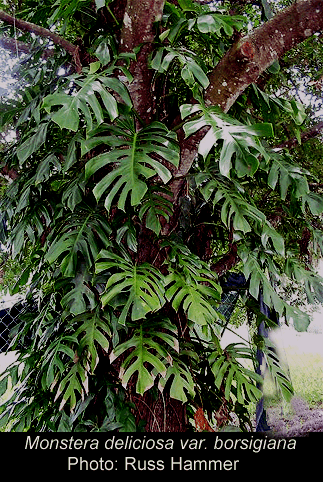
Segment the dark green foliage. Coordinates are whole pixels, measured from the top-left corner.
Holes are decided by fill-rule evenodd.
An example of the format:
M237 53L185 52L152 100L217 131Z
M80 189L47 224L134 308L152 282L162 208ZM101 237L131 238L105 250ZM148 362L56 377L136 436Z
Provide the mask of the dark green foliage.
M162 93L153 121L144 126L127 90L133 78L128 68L130 59L135 62L138 52L118 54L120 27L107 2L26 2L22 15L31 22L56 25L62 35L73 41L79 26L90 62L80 73L70 73L63 52L42 62L40 57L28 58L15 70L25 77L13 100L6 103L1 111L1 128L16 128L17 138L1 156L3 164L16 169L19 175L7 188L1 200L1 210L6 219L8 231L7 247L20 268L11 292L25 291L37 301L37 312L26 318L22 330L14 334L13 347L28 333L32 338L31 347L21 352L18 359L0 379L0 397L11 382L15 389L1 410L0 425L14 431L133 431L142 429L130 394L165 393L184 404L193 419L195 409L202 406L217 429L217 411L236 412L241 430L249 430L247 407L261 398L260 377L254 372L255 344L221 345L221 333L226 321L218 311L222 290L215 266L236 247L236 269L243 272L248 282L242 301L256 314L260 292L266 305L301 331L307 328L310 318L286 297L281 280L287 276L296 287L301 284L309 302L323 301L323 282L304 257L306 250L301 244L304 228L308 229L318 251L323 252L321 216L323 203L320 193L312 189L313 175L321 175L308 167L310 154L304 155L299 147L296 157L305 164L296 166L294 153L278 152L273 147L283 138L284 122L299 136L306 118L304 109L294 101L252 86L228 115L217 108L204 105L203 94L209 83L208 74L247 19L243 16L232 16L190 0L180 0L176 6L167 1L150 60L154 93ZM177 203L173 202L170 185L180 161L179 131L189 138L205 127L210 128L198 143L197 156ZM293 389L268 343L264 350L272 373L287 400ZM98 29L100 14L110 21ZM264 14L269 15L268 2L262 2ZM57 75L63 65L65 74Z

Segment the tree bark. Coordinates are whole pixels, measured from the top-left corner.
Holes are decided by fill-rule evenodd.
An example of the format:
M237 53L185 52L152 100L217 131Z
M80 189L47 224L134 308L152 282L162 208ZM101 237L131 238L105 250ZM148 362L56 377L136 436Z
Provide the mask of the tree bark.
M281 12L257 29L250 35L237 41L217 65L209 76L210 84L205 93L205 104L214 105L221 107L224 112L228 112L230 108L249 85L257 80L261 73L265 71L274 61L315 33L323 30L323 0L304 0L295 3ZM202 136L200 131L181 142L181 161L179 167L174 173L174 180L172 184L172 190L175 198L177 197L178 183L177 177L185 176L189 171L197 153L198 143Z
M148 122L153 118L154 112L155 99L151 88L151 80L154 72L148 66L148 57L152 50L152 43L155 37L155 23L161 21L165 0L128 0L124 15L123 26L121 34L120 47L120 52L132 53L138 46L140 48L135 62L131 62L130 71L133 76L133 80L128 87L136 111L144 122Z
M64 49L68 53L73 57L74 63L78 72L80 72L82 68L79 57L78 51L78 47L74 45L65 39L47 29L33 23L25 21L0 10L0 20L1 20L10 25L11 25L20 30L33 33L38 36L52 40L54 44L58 45Z
M256 81L260 74L278 58L302 41L323 29L323 0L306 0L294 4L257 29L254 33L237 41L210 74L210 84L205 94L206 105L219 105L226 113L236 100L251 83ZM144 123L151 121L154 116L154 107L156 100L151 89L153 72L148 67L148 57L152 50L156 24L161 18L165 0L127 0L123 20L123 26L120 39L120 53L131 53L138 47L137 60L131 63L130 70L134 79L128 86L136 111ZM170 399L166 392L162 395L157 392L157 399L150 390L142 397L133 391L130 396L136 404L139 416L147 420L147 431L186 431L186 420L185 405ZM173 180L171 184L175 202L196 156L199 142L208 129L208 127L185 139L182 131L180 136L181 160L179 168L173 172ZM17 19L0 10L0 19L24 31L32 32L44 38L48 38L68 52L73 58L78 71L81 67L77 47L49 30L31 23ZM220 276L238 261L236 245L232 244L230 252L212 267ZM140 251L140 262L147 260L152 254L152 248L149 237L144 232L138 250L145 245L146 251Z
M270 66L277 59L297 45L323 29L323 0L307 0L294 3L291 7L287 8L257 29L252 34L241 39L235 43L219 63L210 76L210 84L206 92L205 100L207 104L219 105L226 113L236 100L249 85L257 80L260 74Z
M148 57L152 51L156 25L161 19L165 0L128 0L125 10L120 41L120 53L132 53L135 49L140 48L136 55L136 60L130 63L130 71L133 76L132 82L127 86L135 109L142 123L147 123L154 119L156 99L152 90L153 71L148 67ZM138 422L143 420L146 424L144 429L148 432L185 432L187 428L187 422L185 405L178 401L171 398L166 388L163 393L150 389L142 396L136 392L134 383L129 385L129 398L136 406L135 415ZM142 225L138 240L137 263L148 262L152 263L161 255L159 246L154 240L153 233Z
M319 122L319 123L305 131L301 133L301 142L303 143L310 139L311 139L318 136L323 130L323 121ZM296 137L294 137L275 146L275 148L289 148L293 147L297 145L299 141Z
M10 37L1 37L0 40L0 47L11 52L16 55L26 54L30 54L32 49L32 47L26 43L22 42ZM42 59L46 59L55 55L55 50L46 49L42 51Z

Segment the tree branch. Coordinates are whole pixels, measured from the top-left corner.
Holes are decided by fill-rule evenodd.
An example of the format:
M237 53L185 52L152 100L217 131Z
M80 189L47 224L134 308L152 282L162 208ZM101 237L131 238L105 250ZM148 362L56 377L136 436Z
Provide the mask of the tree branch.
M205 94L205 102L209 105L219 105L226 113L237 99L251 83L255 82L261 73L269 67L273 62L298 44L310 37L315 33L323 30L323 0L302 0L287 8L257 29L250 35L239 40L225 55L209 76L210 84ZM196 156L198 144L205 133L199 131L188 138L181 141L181 162L178 170L173 173L175 179L171 187L175 200L177 195L178 178L187 174Z
M8 166L4 166L0 168L0 173L5 177L10 178L8 179L14 180L19 176L16 170L12 168L11 170Z
M32 49L32 47L26 43L22 42L10 37L0 37L0 47L11 52L16 55L26 54L30 54ZM42 57L45 58L45 59L55 55L55 51L53 50L48 49L44 49L42 53Z
M301 142L303 143L310 139L315 137L319 135L322 132L323 128L323 121L319 122L319 123L305 131L301 133ZM298 144L298 139L295 137L293 138L283 142L278 145L275 146L275 148L290 148Z
M222 258L212 265L211 266L211 270L215 272L216 272L219 277L223 276L223 275L237 264L240 260L237 253L237 244L233 243L228 253L223 256Z
M256 81L260 74L270 66L277 59L297 45L323 29L323 0L306 0L298 2L287 8L257 29L249 36L243 38L233 45L216 67L210 76L210 84L206 92L205 99L207 104L219 105L226 113L236 100L250 84Z
M58 45L64 49L68 53L72 56L76 67L76 71L80 72L82 68L79 57L78 47L51 31L35 24L19 19L1 10L0 11L0 20L6 23L11 25L20 30L27 32L31 32L38 36L52 40L54 44Z

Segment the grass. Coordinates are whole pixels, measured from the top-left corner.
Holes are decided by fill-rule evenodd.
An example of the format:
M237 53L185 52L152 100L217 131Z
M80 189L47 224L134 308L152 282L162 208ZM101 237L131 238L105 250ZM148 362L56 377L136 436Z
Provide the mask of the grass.
M292 332L286 332L284 339L284 349L280 351L288 368L290 377L294 388L294 396L289 403L283 400L277 392L272 381L266 378L264 386L265 404L268 416L269 424L275 433L282 435L295 436L303 435L312 431L323 431L323 352L322 335L309 333L299 334Z
M322 335L308 334L309 333L299 334L292 332L287 334L283 337L284 349L280 348L280 355L284 360L291 379L296 396L301 398L311 407L317 406L323 399L323 354ZM272 382L267 378L265 381L265 394L269 405L275 404L281 401L275 392L275 388Z

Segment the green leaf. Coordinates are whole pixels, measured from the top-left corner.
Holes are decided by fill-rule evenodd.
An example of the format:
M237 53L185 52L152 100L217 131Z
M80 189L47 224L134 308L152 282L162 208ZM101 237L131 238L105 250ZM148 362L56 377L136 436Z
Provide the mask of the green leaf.
M322 195L315 193L310 192L310 193L304 195L302 199L303 211L305 210L305 203L307 204L311 212L314 216L319 216L323 211L323 199Z
M156 53L151 62L151 67L161 73L166 73L170 68L173 62L176 60L180 66L181 70L181 76L184 81L190 88L194 87L197 82L204 90L209 86L209 80L203 68L199 63L200 59L192 52L184 48L162 47ZM181 25L185 26L186 21L182 19ZM172 41L171 34L167 37Z
M170 200L166 198L167 195L170 196L170 192L166 189L161 186L154 185L149 187L144 199L142 201L142 206L139 212L139 217L141 221L145 218L145 224L147 228L153 231L157 235L159 235L161 228L160 218L163 217L167 222L172 213L173 204Z
M280 71L280 65L278 60L276 60L267 68L268 72L275 75L276 74Z
M191 0L178 0L178 3L182 10L185 11L197 11L199 10L199 6L194 2Z
M245 18L241 16L234 16L218 14L214 13L209 13L211 14L202 15L197 18L197 24L198 30L202 33L214 33L221 38L222 29L226 35L231 36L233 35L235 29L237 30L241 30L245 24Z
M91 62L90 64L90 68L89 70L90 74L94 74L100 69L101 65L100 61L95 61L97 62Z
M60 172L61 168L61 164L57 158L54 154L50 154L42 160L38 165L36 172L35 180L35 184L37 187L37 185L42 183L50 178L54 171L55 173Z
M187 314L189 320L200 325L205 325L209 324L216 325L219 319L219 315L215 308L220 300L221 287L217 284L215 274L196 256L190 253L188 249L175 248L170 255L170 259L176 259L175 267L170 266L168 274L165 281L166 287L166 291L165 295L168 301L172 303L173 308L177 311L181 305ZM209 286L205 285L207 280Z
M262 243L265 249L267 247L267 243L270 238L272 243L272 244L276 252L280 255L284 257L285 255L285 245L284 238L271 226L269 222L265 223L267 224L263 224L261 238Z
M148 320L136 328L131 339L117 346L112 353L110 357L111 362L126 352L131 348L131 352L121 365L120 376L123 386L126 387L131 377L135 374L137 374L136 392L142 395L146 391L153 386L156 375L165 378L167 371L164 359L169 355L169 348L177 345L174 341L174 326L165 320ZM171 331L172 336L166 336L165 330ZM156 344L155 338L160 339Z
M238 344L233 343L227 346L224 350L225 354L218 356L216 352L209 357L210 366L215 378L214 383L217 388L224 386L224 392L226 400L230 400L234 396L240 404L244 404L252 402L257 402L262 396L262 391L256 387L255 383L263 383L262 377L256 373L242 366L238 361L239 357L253 359L252 351L248 348L242 347Z
M274 308L278 314L282 315L285 307L285 304L279 296L269 280L265 269L261 266L261 262L258 258L258 253L256 249L253 253L242 248L239 251L239 255L243 261L243 272L247 280L249 280L249 293L257 300L258 300L260 292L262 292L265 304L270 308Z
M169 393L171 398L181 401L182 403L186 403L188 399L188 395L193 398L195 394L195 384L192 376L187 366L183 363L179 361L174 360L172 364L167 368L167 373L165 377L160 379L158 385L159 390L162 392L167 382L171 379L170 391Z
M3 374L1 374L0 385L0 398L2 397L7 390L8 386L9 378L9 373L8 373L3 376Z
M93 211L80 210L76 211L66 218L62 224L61 229L56 231L56 235L45 255L45 259L48 263L53 264L59 261L60 266L60 270L64 277L68 277L72 278L76 275L80 260L80 254L86 267L91 267L99 252L101 247L100 240L109 244L110 227L107 225L106 220Z
M85 166L86 178L90 177L100 169L113 164L114 168L97 183L93 191L97 201L108 191L105 201L105 207L109 211L114 200L118 195L118 206L120 210L126 211L126 202L129 196L132 207L138 205L144 197L148 188L146 180L158 175L165 184L171 179L171 172L155 157L157 156L177 166L179 161L179 151L174 134L167 129L163 124L154 122L137 133L133 122L125 123L120 122L114 131L119 137L109 136L106 142L112 146L111 150L89 160Z
M268 226L268 232L270 229L269 224L266 225L266 216L258 209L257 209L253 202L245 192L242 186L236 181L231 181L225 177L215 174L213 176L201 173L196 176L196 181L206 201L213 200L214 207L219 206L222 201L221 214L221 219L225 226L231 229L231 224L236 231L240 231L245 234L252 231L257 226ZM278 246L278 232L275 240ZM275 235L271 233L273 237Z
M221 174L226 177L230 177L233 157L235 162L235 167L238 177L253 176L258 169L259 163L257 156L261 155L267 157L265 150L258 138L261 137L271 137L273 133L272 125L267 123L257 124L250 126L244 125L227 115L222 113L218 108L214 107L195 106L192 108L186 105L180 107L182 119L185 119L190 113L200 111L200 116L195 119L185 122L183 129L187 138L204 127L209 126L210 128L199 144L198 152L205 160L212 148L222 141L222 146L220 150L219 167Z
M88 309L93 310L97 303L93 292L88 286L88 277L85 277L82 273L78 273L76 277L72 279L70 283L75 287L71 289L63 296L61 302L62 306L70 313L76 316L84 312Z
M128 314L133 321L145 318L148 313L152 313L157 311L165 304L164 291L164 276L156 269L147 263L136 266L131 260L125 259L109 251L103 250L98 257L96 264L96 272L97 274L107 270L113 270L106 285L104 293L101 296L103 307L109 304L112 306L116 305L123 307L119 319L119 324L125 324Z
M282 366L278 355L276 352L275 346L269 338L264 338L265 345L263 351L267 365L272 376L274 380L277 384L282 394L284 399L289 403L294 393L293 387L291 381L286 372Z
M111 59L110 52L109 47L110 49L109 40L105 38L99 43L99 44L95 51L95 54L103 66L107 65L110 61Z
M306 200L309 192L309 187L307 181L306 176L310 175L308 171L304 170L298 166L290 163L282 156L276 154L272 156L272 163L269 170L268 181L268 185L274 190L279 180L279 187L281 199L285 200L289 188L294 187L296 199L302 197Z
M84 172L81 172L76 178L63 184L62 188L62 203L68 207L73 213L76 207L76 206L80 204L84 198L85 186Z
M45 143L46 139L48 126L48 122L43 122L38 126L30 132L28 137L23 143L18 146L16 151L18 159L22 166L28 158L33 154L38 151L41 146ZM30 135L33 131L36 134Z
M309 327L311 321L310 316L309 314L302 311L297 307L286 304L286 313L285 315L287 323L291 323L292 322L295 329L299 332L306 332L308 327Z
M70 361L74 359L74 351L72 348L77 341L77 337L68 335L63 335L54 340L48 347L45 351L42 363L42 385L44 389L52 386L59 375L63 374L65 367L65 363Z
M121 247L123 242L126 242L127 246L134 252L137 252L138 244L137 240L135 227L132 222L131 220L128 220L118 229L116 237L116 241Z
M76 132L79 128L81 112L83 114L88 130L92 130L94 121L98 124L103 123L104 119L103 105L112 121L118 116L117 102L110 92L105 88L104 83L101 78L101 74L91 73L83 79L76 76L75 83L79 88L76 93L70 94L62 93L58 91L45 97L43 101L43 107L51 116L52 121L59 125L61 129L65 128L72 131ZM57 110L52 113L52 107L62 106ZM95 94L97 93L101 100L101 104Z
M88 393L88 374L83 365L81 361L77 361L72 367L64 378L60 383L57 391L55 397L54 402L62 395L62 400L59 407L59 410L62 410L66 403L69 402L70 410L72 413L77 403L77 395L81 397L83 400Z
M104 7L105 7L106 3L106 0L95 0L96 11L97 10L98 10Z
M111 331L107 321L100 317L99 312L96 311L92 312L84 313L73 319L73 323L80 321L82 323L75 332L75 336L83 335L79 342L78 351L79 355L84 357L90 362L90 368L89 372L93 374L98 363L99 357L96 345L97 343L106 352L108 352L110 344L109 339L111 335Z
M312 270L307 267L303 267L300 261L296 258L290 253L288 253L289 255L286 260L285 267L285 273L300 286L303 286L307 297L307 302L311 304L323 303L323 278L316 273Z

